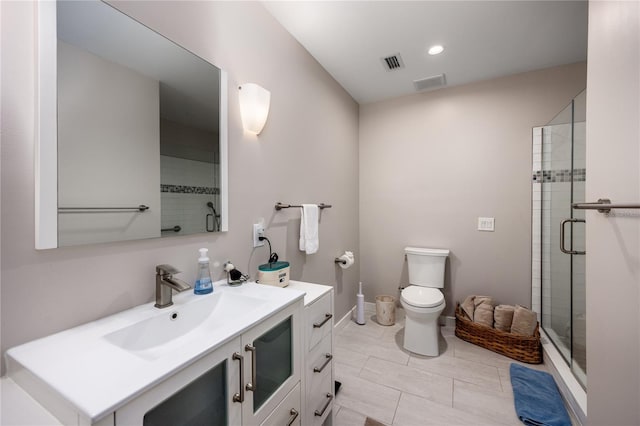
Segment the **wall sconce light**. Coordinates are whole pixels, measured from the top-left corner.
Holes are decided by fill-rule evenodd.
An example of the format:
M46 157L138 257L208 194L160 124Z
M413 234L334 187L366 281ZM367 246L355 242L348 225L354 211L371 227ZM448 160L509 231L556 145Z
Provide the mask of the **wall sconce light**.
M251 83L245 83L239 87L239 98L241 117L244 129L257 135L261 132L266 122L269 111L270 103L270 92L257 84Z

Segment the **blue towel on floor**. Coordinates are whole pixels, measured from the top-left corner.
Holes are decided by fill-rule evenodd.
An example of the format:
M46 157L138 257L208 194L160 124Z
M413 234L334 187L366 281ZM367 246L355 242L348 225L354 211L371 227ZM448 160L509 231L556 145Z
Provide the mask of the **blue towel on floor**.
M513 363L509 366L514 396L515 410L520 420L526 425L539 426L571 426L571 422L556 384L552 376L548 373L529 368Z

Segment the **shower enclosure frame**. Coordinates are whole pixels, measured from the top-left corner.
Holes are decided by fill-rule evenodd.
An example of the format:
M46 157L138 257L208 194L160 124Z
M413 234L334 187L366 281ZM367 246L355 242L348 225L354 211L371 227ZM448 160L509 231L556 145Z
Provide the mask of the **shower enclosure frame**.
M584 187L586 179L585 143L586 105L586 90L579 94L552 120L545 125L533 128L532 197L532 308L538 313L543 335L543 347L551 347L556 354L556 371L565 371L572 388L582 395L579 399L584 399L584 407L579 406L586 415L586 316L584 211L573 208L573 204L584 202ZM548 362L552 358L544 348Z

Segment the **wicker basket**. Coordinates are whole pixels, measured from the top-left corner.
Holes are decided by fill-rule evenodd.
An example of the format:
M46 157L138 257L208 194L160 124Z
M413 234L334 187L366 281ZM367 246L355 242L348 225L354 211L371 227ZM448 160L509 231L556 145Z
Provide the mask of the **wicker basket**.
M535 330L533 336L522 336L502 331L482 325L476 323L466 318L459 304L456 309L456 324L455 335L464 340L519 361L532 364L538 364L542 363L542 355L539 330L538 324Z

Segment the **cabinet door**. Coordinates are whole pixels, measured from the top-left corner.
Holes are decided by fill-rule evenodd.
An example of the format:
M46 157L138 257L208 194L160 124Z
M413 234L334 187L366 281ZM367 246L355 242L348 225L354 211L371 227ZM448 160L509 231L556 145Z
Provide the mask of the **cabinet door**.
M271 413L300 380L301 373L300 358L301 335L300 324L302 308L302 303L296 303L264 321L242 335L242 343L245 359L246 385L245 402L242 409L243 425L259 425Z
M237 338L209 354L175 374L140 396L116 412L116 425L172 426L183 425L241 425L241 402L234 402L234 394L239 394L240 384L240 358L232 356L236 352L240 353L240 338Z
M301 426L302 424L300 412L301 412L301 392L300 383L294 387L294 388L268 417L264 421L260 426Z

